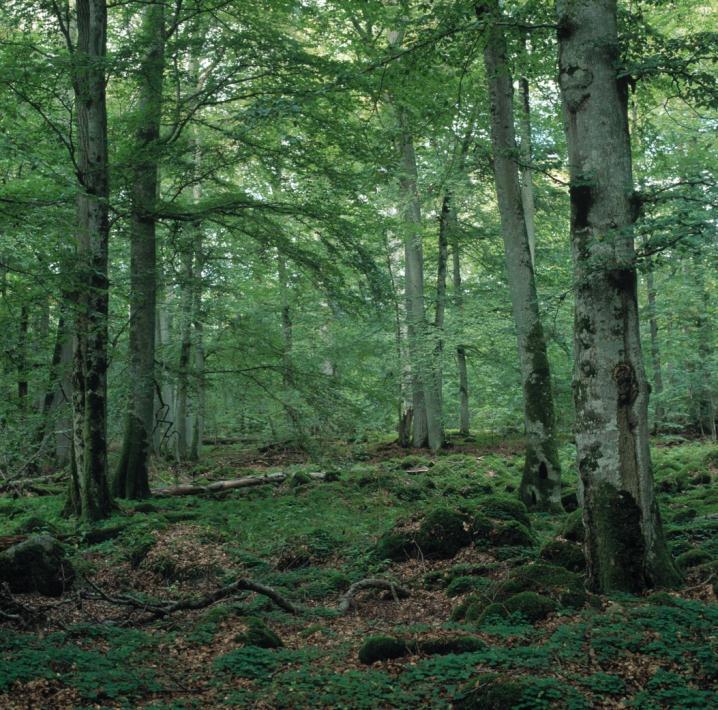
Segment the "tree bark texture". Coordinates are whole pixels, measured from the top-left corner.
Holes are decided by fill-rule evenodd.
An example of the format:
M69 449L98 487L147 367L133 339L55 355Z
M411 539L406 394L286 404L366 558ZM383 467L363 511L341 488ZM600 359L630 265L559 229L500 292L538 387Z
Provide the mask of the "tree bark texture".
M113 492L116 496L134 499L149 497L148 465L154 425L155 367L155 332L157 283L156 272L156 228L155 207L159 177L159 146L164 66L164 4L148 4L143 11L141 34L141 59L138 76L140 82L131 178L132 214L130 238L131 272L129 345L129 366L130 388L126 426L122 450L113 482Z
M646 273L647 296L651 351L651 356L653 371L653 389L657 400L654 413L654 432L660 431L665 416L661 399L663 392L663 380L660 347L658 336L657 309L656 304L656 291L654 279L653 265L649 262Z
M501 18L498 0L477 7L478 18L488 21L484 54L491 107L491 127L495 181L503 237L506 266L516 332L524 403L524 418L526 434L526 456L520 490L521 499L532 509L548 509L560 508L560 468L555 437L555 421L550 372L545 340L540 317L534 274L525 221L518 171L513 109L513 85L507 60L506 41L499 23Z
M589 581L593 590L638 592L647 587L675 583L679 577L666 546L654 490L648 438L647 414L649 390L643 366L638 321L636 268L632 227L635 211L627 105L627 85L617 78L619 51L616 16L616 0L561 0L557 3L560 81L570 165L571 235L575 282L574 359L574 393L578 466L584 493L584 520Z
M86 520L95 520L108 516L113 506L108 484L106 422L107 396L108 304L108 238L109 234L108 203L109 191L107 145L107 122L105 92L105 74L107 11L105 0L76 0L78 44L73 56L73 79L78 131L76 156L79 191L77 202L77 268L75 276L76 310L75 316L76 336L73 375L73 471L69 501L72 511Z
M468 378L465 345L459 344L456 349L457 366L459 386L459 431L462 436L468 436L470 432L470 417L468 387ZM460 247L457 228L452 233L452 261L454 301L458 313L459 331L463 336L463 312L464 308L460 262Z

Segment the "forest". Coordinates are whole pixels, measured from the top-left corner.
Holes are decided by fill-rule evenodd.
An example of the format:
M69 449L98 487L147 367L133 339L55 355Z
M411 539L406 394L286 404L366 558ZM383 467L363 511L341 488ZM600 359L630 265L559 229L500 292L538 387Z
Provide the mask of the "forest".
M0 708L48 708L452 708L475 709L716 708L718 700L718 0L6 0L0 4L0 546Z

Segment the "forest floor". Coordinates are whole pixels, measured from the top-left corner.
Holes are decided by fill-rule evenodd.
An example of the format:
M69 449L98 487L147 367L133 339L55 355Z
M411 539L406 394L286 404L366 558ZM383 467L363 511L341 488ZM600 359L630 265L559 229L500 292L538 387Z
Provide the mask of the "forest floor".
M23 628L7 620L0 625L0 708L6 708L360 708L471 707L482 708L706 708L718 706L718 606L715 599L718 568L718 450L700 442L654 447L656 477L667 536L686 578L682 588L643 596L597 597L584 592L577 512L527 515L514 498L521 471L520 443L513 441L461 442L435 457L411 455L389 444L359 443L334 447L313 462L293 450L245 451L229 444L211 449L200 466L184 470L157 470L155 485L225 479L279 470L291 474L284 482L204 496L156 497L141 503L122 501L114 517L91 531L61 517L62 495L0 498L0 547L29 532L46 531L66 542L79 579L60 599L17 594L14 599L35 613L33 625ZM295 615L279 608L266 596L245 591L201 609L149 619L147 612L103 599L167 600L211 593L241 576L270 587L299 608ZM347 614L338 612L339 601L352 583L368 577L392 580L408 590L408 596L370 589L359 592ZM573 452L568 444L561 451L568 508L575 508ZM303 475L317 470L329 475L322 482ZM368 637L391 637L365 646Z

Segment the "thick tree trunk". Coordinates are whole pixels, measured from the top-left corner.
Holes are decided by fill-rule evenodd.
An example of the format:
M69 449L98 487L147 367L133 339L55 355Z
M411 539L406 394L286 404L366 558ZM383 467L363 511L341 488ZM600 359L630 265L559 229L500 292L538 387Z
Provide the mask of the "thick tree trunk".
M512 81L506 55L506 42L499 23L501 19L498 0L478 8L478 17L487 19L487 40L484 54L491 104L491 127L495 181L501 221L506 265L517 339L524 403L524 418L526 434L526 456L520 491L521 499L531 508L540 509L560 508L560 468L555 437L554 409L549 365L544 335L540 319L537 294L519 183L514 126Z
M636 271L632 227L635 218L630 143L627 114L627 86L616 79L619 56L615 0L558 0L560 80L570 164L571 232L576 292L574 331L574 400L576 408L576 439L579 473L583 484L587 558L590 586L599 592L619 591L637 592L649 586L673 584L679 577L666 546L654 490L649 448L647 414L649 389L644 372L639 333Z
M105 92L105 74L107 11L105 0L76 0L78 41L73 58L73 84L77 117L77 172L79 183L77 206L77 224L76 314L75 318L76 334L73 380L73 424L74 436L72 478L68 508L86 520L95 520L108 516L113 506L108 484L106 421L107 397L108 301L108 241L109 231L108 208L109 191L107 149L107 122Z
M462 436L469 436L470 430L470 417L468 387L468 378L465 347L463 344L458 344L456 350L457 365L459 388L459 431ZM464 310L460 261L460 247L458 235L458 230L454 229L452 236L452 255L453 277L454 301L458 314L460 336L463 337L463 308Z
M144 10L141 32L141 50L143 54L139 68L140 87L132 171L132 220L130 237L131 257L131 291L130 295L129 362L130 393L123 446L113 483L113 492L116 496L134 499L149 497L148 464L154 426L155 364L155 324L157 281L156 276L156 220L154 215L159 179L159 144L164 66L164 4L149 4Z

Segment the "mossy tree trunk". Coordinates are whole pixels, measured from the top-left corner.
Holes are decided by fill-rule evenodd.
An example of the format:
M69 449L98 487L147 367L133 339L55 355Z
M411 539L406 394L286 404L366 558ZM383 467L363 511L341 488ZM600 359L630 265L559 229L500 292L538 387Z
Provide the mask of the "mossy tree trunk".
M120 459L113 481L113 492L116 496L134 499L149 497L148 466L154 423L155 369L155 323L157 283L156 274L156 219L154 214L159 180L159 145L164 67L164 4L149 4L144 10L140 35L141 58L138 75L140 83L133 156L131 195L130 268L131 278L129 343L129 366L130 388L126 426Z
M555 421L550 372L545 340L540 318L537 294L519 181L513 107L513 85L507 58L506 42L501 25L501 16L498 0L477 5L477 16L486 23L486 42L484 55L491 107L491 129L496 190L500 215L508 280L517 339L524 403L524 417L526 436L526 456L520 490L521 498L531 509L560 509L560 468L555 437Z
M105 0L76 0L77 44L73 54L73 79L78 135L76 156L79 187L77 202L77 264L75 276L75 348L73 374L73 452L69 510L86 520L96 520L109 516L113 506L108 483L106 421L107 398L108 306L108 239L109 235L108 202L109 195L105 82L107 11Z
M520 137L519 146L521 169L521 190L524 218L532 264L535 264L535 205L532 170L531 164L532 154L530 95L530 89L528 76L524 75L519 78L520 109L519 132ZM521 57L527 64L529 58L526 35L521 38Z
M616 78L619 58L615 0L561 0L557 2L560 80L570 164L571 235L576 292L574 331L574 393L578 466L584 493L584 519L589 580L593 590L638 592L649 586L673 584L679 577L665 543L654 489L649 448L647 413L649 390L643 366L638 322L636 266L632 227L635 213L627 106L627 86Z

